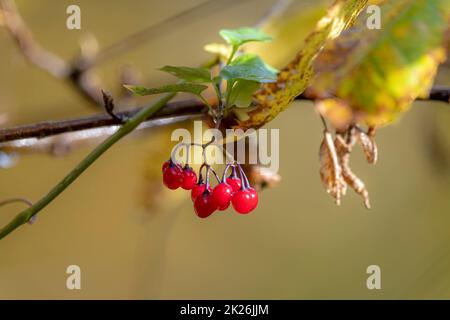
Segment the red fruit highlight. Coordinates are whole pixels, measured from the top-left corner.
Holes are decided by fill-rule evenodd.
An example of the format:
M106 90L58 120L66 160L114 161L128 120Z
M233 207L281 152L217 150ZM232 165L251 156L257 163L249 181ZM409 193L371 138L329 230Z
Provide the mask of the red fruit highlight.
M206 186L204 183L200 183L202 184L196 184L193 188L191 192L191 198L194 203L197 198L197 197L203 194L205 190ZM211 194L212 190L211 187L209 187L208 190Z
M214 189L212 195L215 199L216 200L219 207L224 207L229 205L233 196L233 188L229 185L225 183L219 183Z
M162 172L163 172L168 168L170 164L170 160L165 162L164 162L162 166Z
M172 190L174 190L178 188L182 185L183 181L183 173L179 166L173 165L174 166L169 165L165 170L163 174L163 182L165 186Z
M239 191L234 194L232 201L233 208L239 213L242 214L246 214L252 211L257 207L258 201L258 195L256 191L252 188L247 188L249 189L244 189Z
M217 210L218 206L216 201L212 195L208 192L206 193L201 194L203 195L198 196L194 203L194 208L197 215L201 218L205 218L209 216Z
M238 178L234 178L230 177L226 179L227 184L229 184L232 188L234 193L240 190L242 183L240 179Z
M183 169L183 181L181 187L186 190L191 190L196 186L197 180L197 176L195 172L195 171L188 167Z

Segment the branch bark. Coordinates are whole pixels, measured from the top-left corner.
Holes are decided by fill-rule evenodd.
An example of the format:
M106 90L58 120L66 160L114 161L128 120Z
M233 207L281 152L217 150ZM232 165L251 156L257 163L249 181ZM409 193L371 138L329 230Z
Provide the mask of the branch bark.
M450 87L440 86L442 85L437 85L432 88L430 92L429 97L425 99L419 99L421 100L425 100L440 101L448 103L450 103Z
M112 117L107 113L99 114L70 120L56 121L49 121L33 124L2 129L0 129L0 143L29 138L43 138L63 133L73 132L83 130L119 125L120 121ZM173 117L191 115L195 118L207 112L207 108L201 101L195 100L181 100L183 101L168 102L165 106L146 121L150 121L166 117ZM423 100L440 101L450 103L450 87L439 86L435 86L431 91L428 99L421 99ZM143 107L115 113L118 117L127 119L132 117L144 108ZM313 100L312 98L302 94L295 100Z
M20 14L13 0L0 0L0 8L4 18L4 25L11 35L17 44L22 54L28 62L45 71L55 78L67 81L84 97L89 101L98 107L102 107L102 97L100 93L101 83L98 77L89 69L92 64L88 62L94 57L87 55L83 55L83 52L92 54L92 50L82 50L82 54L75 59L73 63L69 63L53 53L43 48L35 39L31 31Z
M21 139L32 138L42 138L63 133L72 132L89 129L119 125L121 121L112 117L107 113L102 113L96 115L69 120L57 121L47 121L34 124L2 129L0 129L0 143ZM194 100L186 100L167 103L164 107L150 117L145 121L149 121L160 118L171 116L180 116L190 114L201 114L206 112L205 106L202 102ZM126 111L118 112L115 115L124 119L129 119L145 108L143 107Z

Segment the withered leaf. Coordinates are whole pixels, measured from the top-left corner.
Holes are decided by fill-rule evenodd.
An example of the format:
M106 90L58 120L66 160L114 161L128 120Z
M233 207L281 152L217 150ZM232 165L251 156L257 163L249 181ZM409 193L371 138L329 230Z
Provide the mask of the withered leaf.
M303 92L309 83L313 75L313 69L312 64L317 55L328 41L336 37L342 32L350 27L368 2L367 0L336 0L323 18L319 20L314 31L306 38L303 47L296 56L285 68L281 70L275 83L265 84L262 89L255 93L254 100L255 107L248 112L248 119L239 122L237 127L246 128L258 128L274 118L281 112L286 109L297 96Z
M362 148L365 156L368 163L373 164L377 163L378 155L378 149L376 143L373 138L372 138L367 134L361 130L357 130L356 133L356 137L358 142Z
M445 39L449 29L450 7L448 0L399 0L387 2L381 6L381 28L374 30L367 28L367 16L362 16L352 29L348 30L335 39L328 42L315 61L315 69L318 73L311 85L311 91L317 96L326 99L335 97L346 103L352 110L357 121L372 126L386 125L397 119L400 114L407 109L416 98L427 96L434 80L439 64L446 60Z
M321 179L326 188L327 192L334 197L337 205L340 205L341 196L345 195L346 191L346 184L343 178L340 164L331 133L325 131L323 140L321 144L319 152L320 174Z
M351 169L350 164L350 157L353 147L357 140L356 132L353 127L348 130L348 138L346 142L341 134L337 134L334 142L336 148L340 166L342 171L342 175L344 180L355 192L363 197L365 206L368 210L371 207L369 198L369 194L367 190L363 181L359 177L355 175Z

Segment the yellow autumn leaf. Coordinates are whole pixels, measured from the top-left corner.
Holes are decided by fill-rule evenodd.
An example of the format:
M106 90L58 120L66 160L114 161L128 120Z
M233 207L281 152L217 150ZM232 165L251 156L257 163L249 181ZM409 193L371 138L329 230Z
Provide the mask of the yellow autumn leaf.
M309 83L313 73L312 65L315 58L329 40L334 39L351 26L358 15L368 2L367 0L337 0L329 9L326 15L321 19L317 23L314 31L305 39L303 48L297 54L293 60L280 72L276 83L265 84L254 96L254 104L255 108L248 112L248 120L238 122L238 127L247 128L251 127L257 128L272 120L292 102L297 96L303 92Z
M378 126L387 124L398 118L401 113L406 110L416 98L427 96L432 85L439 65L445 60L446 53L445 36L449 29L450 6L448 0L401 0L387 2L381 6L381 29L370 30L366 25L366 16L361 16L355 26L328 44L315 61L315 69L318 73L310 88L314 95L324 99L319 105L335 106L337 98L340 106L345 105L352 110L352 122L366 123L370 126ZM337 120L331 116L332 121Z

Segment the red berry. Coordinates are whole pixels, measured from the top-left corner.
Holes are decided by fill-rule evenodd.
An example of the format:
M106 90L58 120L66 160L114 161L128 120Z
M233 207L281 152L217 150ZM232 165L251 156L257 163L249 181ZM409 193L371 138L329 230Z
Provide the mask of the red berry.
M162 172L163 172L168 168L170 164L170 160L169 160L165 162L164 162L162 166Z
M196 186L197 180L197 176L194 170L191 169L193 168L185 167L183 171L183 181L181 187L186 190L191 190Z
M219 211L223 211L227 209L228 209L229 206L231 202L228 202L228 204L224 206L219 206L218 209Z
M231 186L225 183L219 183L214 189L212 194L215 199L216 200L219 207L223 207L228 206L233 196L233 190Z
M162 172L163 172L170 166L175 166L179 168L180 169L182 169L181 165L174 162L173 163L171 159L169 159L169 160L163 163L162 168Z
M235 193L232 200L232 204L234 208L238 213L242 214L246 214L250 212L256 208L258 203L258 195L256 191L252 188L248 188L248 189L241 190Z
M193 188L191 192L191 198L194 203L197 198L197 197L203 194L205 190L206 186L204 183L200 183L202 184L196 184ZM212 190L210 186L208 189L209 192L212 192Z
M194 208L197 215L201 218L205 218L209 216L215 211L217 210L218 206L216 201L214 197L208 192L207 192L197 197L197 198L194 203Z
M166 169L163 174L163 182L168 188L173 190L178 188L182 185L183 181L183 173L179 166L175 165L170 166L166 168Z
M238 178L236 178L230 177L226 179L227 184L229 184L232 188L234 193L240 190L242 183L240 179Z

